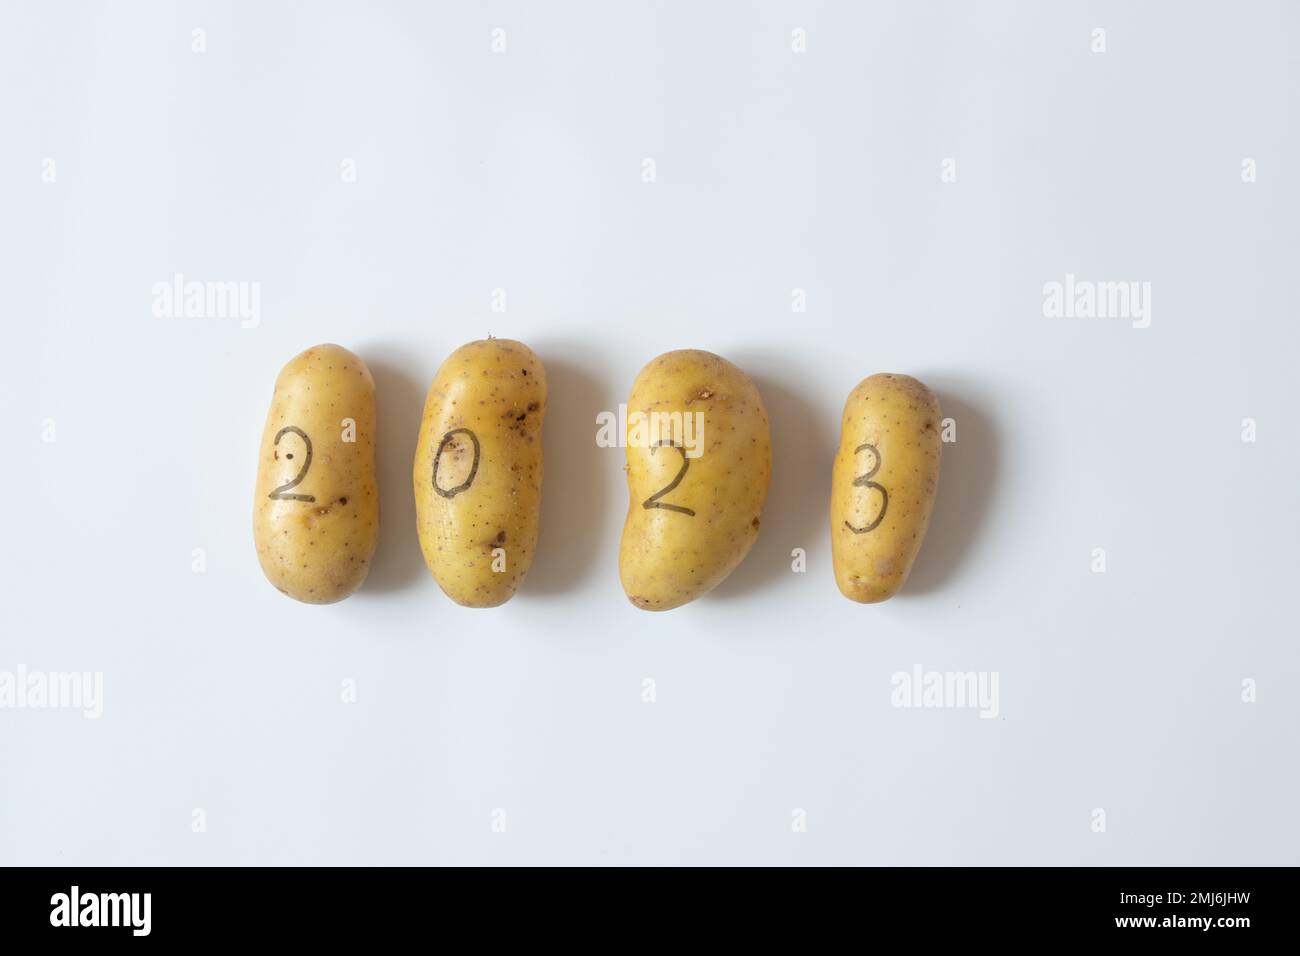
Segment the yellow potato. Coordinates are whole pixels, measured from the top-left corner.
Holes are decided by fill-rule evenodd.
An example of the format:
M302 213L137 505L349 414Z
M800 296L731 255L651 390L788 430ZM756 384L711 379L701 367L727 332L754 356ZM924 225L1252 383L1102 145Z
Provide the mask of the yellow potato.
M848 397L843 411L840 446L833 467L830 511L833 567L838 587L845 596L862 604L888 600L903 586L924 538L937 490L941 450L941 415L938 400L924 384L910 376L882 373L865 378Z
M470 607L495 607L512 597L531 565L537 541L543 470L542 430L548 396L544 365L528 347L517 341L490 338L469 343L453 353L440 368L430 387L423 415L413 472L419 540L427 565L443 591L458 604Z
M260 564L270 582L287 595L305 603L326 604L342 600L355 591L366 577L378 537L379 506L375 472L375 390L371 374L362 360L341 346L327 344L312 347L292 359L278 376L261 443L254 506L254 535Z
M660 355L643 368L634 383L628 403L627 462L629 505L620 548L620 577L627 596L638 608L660 611L676 608L712 590L740 564L758 536L761 514L770 481L771 460L768 418L757 388L739 368L719 356L700 350L677 350Z

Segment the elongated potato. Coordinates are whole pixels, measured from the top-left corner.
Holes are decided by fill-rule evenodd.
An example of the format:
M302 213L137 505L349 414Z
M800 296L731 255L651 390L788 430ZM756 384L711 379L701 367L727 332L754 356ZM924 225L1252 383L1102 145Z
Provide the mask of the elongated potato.
M278 376L261 443L254 506L254 536L260 563L269 581L285 594L305 603L326 604L342 600L355 591L366 577L378 538L379 504L375 473L375 391L372 377L362 359L340 346L328 344L307 349L289 362Z
M937 491L941 450L941 414L938 400L924 384L910 376L882 373L865 378L849 395L843 412L840 444L833 468L830 512L833 566L838 587L845 596L862 604L888 600L903 586L922 543Z
M679 350L660 355L643 368L635 380L628 403L627 466L629 505L620 548L620 578L631 603L645 610L662 611L678 607L712 590L740 564L758 536L761 514L770 482L771 458L768 418L757 388L739 368L709 351Z
M469 343L453 353L440 368L429 390L422 420L413 473L419 540L427 565L443 591L456 603L469 607L495 607L512 597L530 568L536 547L543 472L542 429L546 410L547 386L544 365L528 347L517 341L490 338Z

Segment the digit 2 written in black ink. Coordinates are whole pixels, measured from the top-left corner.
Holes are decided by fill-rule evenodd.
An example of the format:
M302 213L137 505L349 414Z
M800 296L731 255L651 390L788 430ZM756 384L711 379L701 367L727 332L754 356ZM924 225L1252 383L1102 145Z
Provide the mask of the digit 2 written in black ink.
M432 480L434 489L440 496L449 499L466 490L471 486L475 478L479 466L481 449L479 441L474 432L467 428L457 428L448 431L442 438L434 458ZM450 489L444 489L438 485L438 471L444 450L461 434L469 436L473 449L473 459L468 476L462 483Z
M854 456L864 451L869 451L875 456L875 464L866 474L855 477L853 484L856 487L874 488L880 492L882 497L881 507L878 515L873 521L864 527L856 527L846 520L844 525L857 534L862 534L870 532L880 525L885 516L888 505L888 494L885 488L880 484L871 480L879 470L882 464L882 457L879 451L873 444L865 443L854 449Z
M643 502L643 508L648 509L658 508L684 514L690 516L695 516L695 511L689 508L660 501L662 497L677 488L683 479L689 467L689 460L682 445L670 440L665 439L660 441L649 450L653 453L656 447L674 447L682 454L682 465L671 482Z
M269 493L269 498L275 500L292 500L308 502L315 502L315 497L311 495L286 493L291 489L297 487L304 479L311 465L313 452L311 438L300 428L293 425L283 427L277 433L273 443L277 448L282 437L289 432L298 435L304 443L306 452L304 461L297 475L290 481L276 488ZM285 458L292 459L292 453L288 453Z

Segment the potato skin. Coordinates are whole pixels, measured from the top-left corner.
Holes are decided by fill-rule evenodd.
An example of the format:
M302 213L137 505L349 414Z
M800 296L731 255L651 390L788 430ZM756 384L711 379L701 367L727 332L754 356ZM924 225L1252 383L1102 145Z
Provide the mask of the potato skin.
M679 607L712 590L739 565L756 540L772 471L768 417L756 386L738 367L709 351L679 350L662 354L646 365L636 377L628 403L629 427L635 413L703 413L703 438L700 456L688 460L683 453L663 448L635 447L630 439L626 449L629 504L620 547L620 580L630 601L638 608L657 612ZM679 474L680 484L663 493Z
M324 344L307 349L286 364L277 379L261 442L254 500L253 529L259 561L266 576L275 587L296 600L314 604L336 603L352 594L364 581L377 544L379 524L379 504L375 473L375 387L369 370L359 357L338 345ZM350 432L355 441L345 441L345 418L355 423Z
M530 568L536 548L543 474L542 430L547 404L547 380L541 360L525 345L517 341L491 338L467 343L446 359L432 382L425 405L413 471L419 541L429 569L446 595L461 606L480 608L499 606L512 597ZM505 571L493 571L493 550L504 548Z
M839 589L846 597L861 603L876 603L890 598L903 586L925 536L937 490L941 455L941 413L937 398L923 383L909 376L881 372L864 379L849 395L843 411L840 443L833 467L830 512L833 569Z

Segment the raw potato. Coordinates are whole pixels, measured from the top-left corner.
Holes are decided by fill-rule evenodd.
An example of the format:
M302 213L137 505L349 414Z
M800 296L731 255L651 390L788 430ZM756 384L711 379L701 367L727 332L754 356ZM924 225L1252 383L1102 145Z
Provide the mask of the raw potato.
M630 500L620 548L620 578L631 603L644 610L661 611L679 607L715 588L739 565L757 538L771 471L770 435L767 415L757 388L739 368L713 353L697 350L677 350L660 355L643 368L634 383L628 405L627 476ZM657 437L643 427L639 436L633 422L636 414L675 413L684 418L702 412L702 433L662 430ZM651 440L677 443L683 450L651 446ZM699 457L687 457L686 451L698 436Z
M865 378L849 395L843 412L840 444L833 468L830 515L833 565L837 583L843 595L862 604L887 600L902 588L922 543L928 525L938 485L941 449L941 414L938 400L924 384L910 376L882 373Z
M517 341L490 338L469 343L452 354L440 368L431 385L423 414L413 473L419 540L427 565L443 591L456 603L469 607L495 607L512 597L530 568L536 547L543 472L542 430L548 396L544 365L528 347Z
M259 560L266 577L282 592L305 603L326 604L342 600L355 591L365 579L377 542L380 510L375 475L375 388L370 372L360 358L338 345L326 344L310 348L291 360L278 376L260 447L254 510L254 534Z

